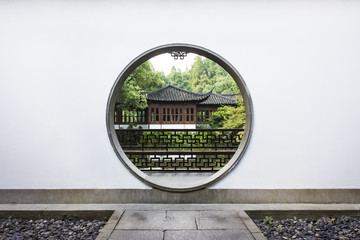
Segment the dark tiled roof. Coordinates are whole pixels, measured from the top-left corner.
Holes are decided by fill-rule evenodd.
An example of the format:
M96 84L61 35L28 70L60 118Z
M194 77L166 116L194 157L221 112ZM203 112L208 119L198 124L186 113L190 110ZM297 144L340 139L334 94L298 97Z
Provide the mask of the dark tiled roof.
M231 105L235 106L236 104L236 99L235 101L236 94L227 95L223 95L212 93L211 93L209 97L204 101L198 104L201 105Z
M211 92L205 93L194 93L177 87L172 85L168 85L164 87L159 89L152 92L145 92L142 94L147 94L147 100L153 101L170 102L177 102L192 101L201 102L207 99L211 94Z
M236 98L237 94L216 94L211 91L207 93L194 93L180 88L172 85L168 85L152 92L142 92L142 94L147 94L147 100L151 101L164 102L181 102L192 101L198 102L198 105L229 105L236 106Z

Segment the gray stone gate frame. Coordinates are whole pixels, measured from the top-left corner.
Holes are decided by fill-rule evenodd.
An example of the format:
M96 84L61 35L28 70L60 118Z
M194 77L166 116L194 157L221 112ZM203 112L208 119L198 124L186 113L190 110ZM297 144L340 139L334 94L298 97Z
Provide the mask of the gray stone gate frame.
M115 152L118 157L127 168L138 178L145 183L156 188L168 191L183 192L196 190L204 188L214 183L219 180L232 170L240 160L244 154L249 142L252 130L253 122L253 108L250 94L242 77L232 65L219 55L207 49L195 45L178 43L173 43L156 47L145 52L140 55L127 65L117 78L112 88L107 102L106 119L107 129L109 138ZM228 72L236 82L243 97L246 114L245 126L242 140L237 150L229 162L223 168L212 175L200 180L185 184L180 186L169 181L165 181L159 178L147 175L135 166L124 153L116 135L114 124L114 113L116 101L116 97L128 76L139 66L146 61L158 55L176 51L194 53L210 59L218 64Z

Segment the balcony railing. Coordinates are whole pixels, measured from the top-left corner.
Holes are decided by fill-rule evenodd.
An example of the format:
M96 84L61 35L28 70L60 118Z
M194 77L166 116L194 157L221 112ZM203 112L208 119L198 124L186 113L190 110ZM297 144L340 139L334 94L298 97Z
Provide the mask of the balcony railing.
M188 129L184 130L172 129L122 129L116 130L117 136L123 150L132 163L141 170L150 171L217 171L227 164L236 151L241 141L244 129Z

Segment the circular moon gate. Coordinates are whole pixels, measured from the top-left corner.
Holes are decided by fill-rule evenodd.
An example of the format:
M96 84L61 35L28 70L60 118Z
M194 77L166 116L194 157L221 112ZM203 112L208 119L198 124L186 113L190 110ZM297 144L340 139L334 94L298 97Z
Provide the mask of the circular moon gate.
M247 147L250 139L252 129L253 109L251 98L249 92L243 79L234 67L223 58L217 54L205 48L188 44L180 44L178 43L159 46L145 52L136 58L129 64L124 69L117 78L111 90L107 103L106 120L108 135L115 152L124 165L138 178L147 184L159 189L178 192L183 192L196 190L207 187L220 179L233 169L235 165L239 162ZM244 103L246 116L244 130L241 141L236 151L227 164L215 173L202 179L194 179L194 181L183 183L184 184L175 183L168 178L165 179L154 176L148 175L142 171L131 162L123 150L117 136L114 124L115 108L118 93L129 75L140 65L151 58L164 53L176 53L180 59L183 57L180 53L192 53L200 55L209 59L215 62L227 71L235 81L242 95Z

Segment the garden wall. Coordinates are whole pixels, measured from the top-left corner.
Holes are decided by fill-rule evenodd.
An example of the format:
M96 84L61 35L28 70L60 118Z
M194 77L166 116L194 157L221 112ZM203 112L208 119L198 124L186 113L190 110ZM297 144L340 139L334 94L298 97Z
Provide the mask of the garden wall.
M150 188L131 174L119 160L115 154L108 138L105 119L108 96L118 74L138 55L151 48L167 43L188 43L201 46L216 52L230 62L244 78L252 98L254 110L253 132L247 151L239 163L229 174L209 189L360 189L360 153L359 149L360 135L360 58L360 1L194 1L94 1L69 1L21 0L0 2L0 111L0 189L146 189Z

